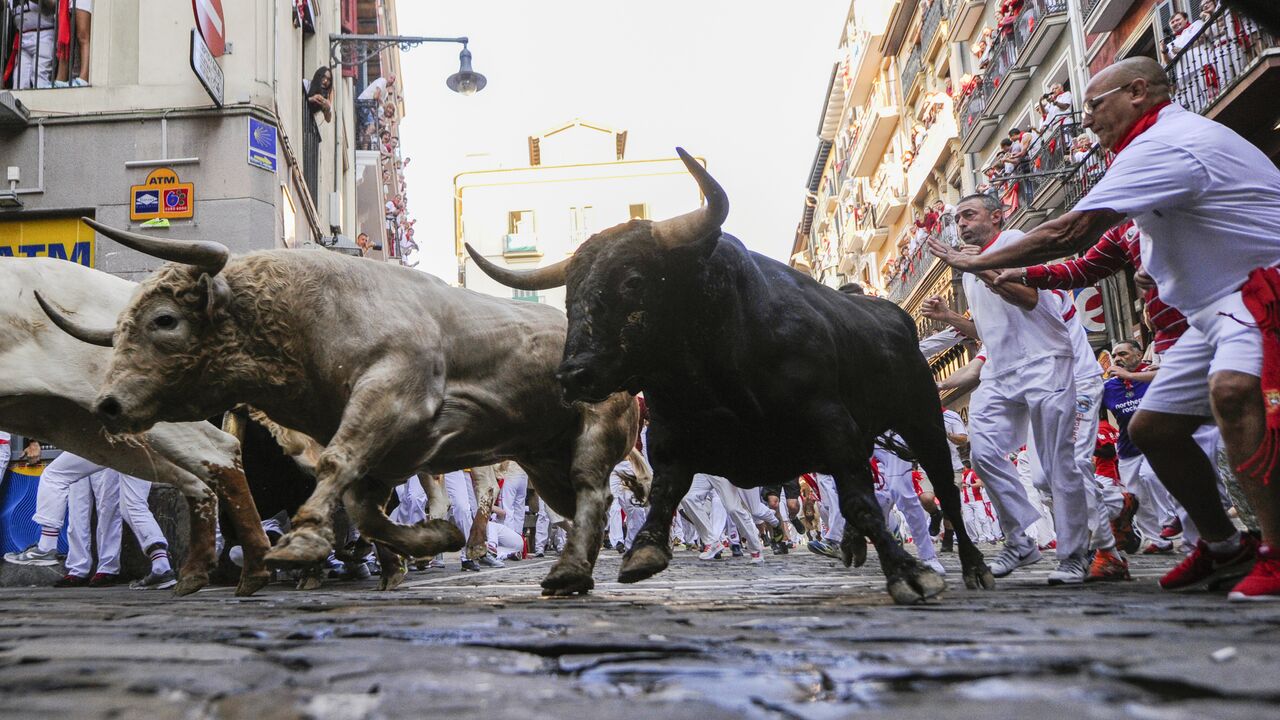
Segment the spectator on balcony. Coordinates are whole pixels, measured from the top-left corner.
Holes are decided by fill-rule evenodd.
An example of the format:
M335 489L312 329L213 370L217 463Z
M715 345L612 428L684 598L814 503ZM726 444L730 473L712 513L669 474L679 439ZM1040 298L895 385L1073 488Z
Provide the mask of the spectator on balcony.
M1033 136L1030 131L1025 132L1016 126L1009 130L1008 136L1009 142L1009 153L1006 159L1006 168L1012 163L1013 173L1024 174L1030 170L1028 157Z
M375 101L380 105L384 100L384 98L394 86L396 77L393 73L380 77L369 83L357 97L357 101Z
M1081 134L1075 138L1071 151L1071 162L1076 165L1084 160L1096 145L1087 134Z
M6 84L16 89L48 88L52 86L56 35L56 1L50 0L21 2L13 1L12 8L20 32L14 40L14 50L4 71Z
M80 87L89 85L88 78L89 70L92 9L92 0L63 0L59 4L59 25L57 39L57 51L58 63L57 78L53 83L53 87ZM78 50L79 74L68 82L68 78L72 70L71 44L73 27ZM74 24L70 21L74 11Z
M1070 116L1073 106L1073 96L1065 83L1054 83L1045 95L1045 109L1046 113L1044 127L1052 132L1055 125L1066 121Z
M1197 19L1192 23L1187 13L1179 11L1174 13L1169 22L1170 38L1164 45L1165 61L1170 62L1186 47L1204 25L1202 19Z
M327 66L320 66L315 72L309 84L305 86L305 91L308 109L313 115L317 112L323 113L326 121L332 121L333 76L331 68Z

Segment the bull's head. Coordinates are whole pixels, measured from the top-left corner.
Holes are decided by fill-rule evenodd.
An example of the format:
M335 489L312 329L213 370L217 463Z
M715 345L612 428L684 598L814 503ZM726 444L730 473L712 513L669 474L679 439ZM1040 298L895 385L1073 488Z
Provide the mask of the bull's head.
M171 261L140 285L113 330L82 328L39 298L42 307L56 325L83 341L116 348L94 410L107 428L116 432L139 432L159 421L198 420L225 409L210 387L207 372L212 348L225 344L217 341L224 328L231 291L225 279L219 274L229 258L229 250L217 242L164 239L118 230L85 218L84 222L111 239L143 253Z
M512 271L494 265L468 245L467 250L485 274L514 289L539 290L567 285L566 305L569 325L563 360L557 374L567 400L598 401L617 390L640 391L643 376L653 368L652 358L673 350L662 341L673 325L688 321L690 306L702 284L696 280L705 260L717 246L728 210L727 195L701 164L682 149L676 150L697 182L708 204L684 215L660 221L635 220L595 233L569 258L550 266L528 271Z

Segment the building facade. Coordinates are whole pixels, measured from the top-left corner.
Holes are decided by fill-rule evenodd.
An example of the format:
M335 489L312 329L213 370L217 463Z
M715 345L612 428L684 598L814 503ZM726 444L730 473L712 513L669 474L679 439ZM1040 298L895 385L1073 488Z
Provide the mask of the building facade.
M155 261L99 237L74 220L85 215L115 227L175 237L217 240L237 251L334 243L335 236L355 237L365 231L393 259L401 255L402 219L386 203L399 193L398 143L388 143L382 152L369 138L396 127L404 104L390 92L383 97L394 109L360 113L355 100L365 85L398 67L398 48L389 48L357 67L333 66L329 109L308 98L317 69L331 65L330 33L395 34L395 0L260 0L223 4L219 14L207 3L194 3L205 23L191 4L153 0L103 0L89 13L45 13L47 2L6 3L0 14L0 67L9 66L0 95L0 167L5 168L9 201L0 203L0 254L69 254L66 248L26 239L73 233L89 240L88 265L136 280L155 266ZM32 38L23 28L37 25L55 36L69 22L69 47ZM388 236L390 213L395 230Z
M963 195L983 191L999 198L1006 208L1006 227L1024 230L1070 209L1106 171L1110 156L1080 124L1080 94L1092 75L1117 60L1142 54L1163 62L1175 87L1175 102L1227 124L1263 149L1274 160L1280 159L1280 112L1267 94L1280 90L1280 51L1275 38L1243 16L1203 0L854 0L842 32L830 89L824 101L818 143L792 256L792 264L832 287L851 280L901 305L915 317L922 336L937 329L919 314L924 299L940 295L961 312L966 307L958 278L927 251L924 241L930 234L955 243L949 205ZM1130 273L1077 292L1076 304L1094 345L1101 348L1120 339L1150 336ZM958 347L930 360L940 380L970 360L972 349ZM1189 14L1192 26L1176 36L1169 23L1177 11Z
M535 293L513 290L494 281L474 266L462 243L469 243L493 263L520 271L558 262L571 255L593 233L629 220L672 217L696 208L702 199L680 158L626 159L626 133L578 119L529 138L528 166L464 172L455 177L455 237L460 285L492 296L540 302L564 309L563 287Z

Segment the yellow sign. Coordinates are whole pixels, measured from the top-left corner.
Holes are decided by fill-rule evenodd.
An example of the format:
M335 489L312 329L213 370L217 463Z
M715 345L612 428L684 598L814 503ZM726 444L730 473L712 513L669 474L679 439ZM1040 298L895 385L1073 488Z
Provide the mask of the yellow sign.
M58 218L52 219L18 220L12 221L0 220L0 257L49 257L69 260L90 267L94 266L96 232L77 218Z
M144 184L131 186L130 195L130 220L139 221L159 218L172 219L192 218L194 211L194 183L180 183L176 173L168 168L158 168L148 175Z

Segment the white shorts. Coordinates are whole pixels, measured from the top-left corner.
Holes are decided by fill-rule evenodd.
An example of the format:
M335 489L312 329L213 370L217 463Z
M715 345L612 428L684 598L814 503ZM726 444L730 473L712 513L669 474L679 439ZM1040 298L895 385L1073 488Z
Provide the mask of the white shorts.
M93 0L72 0L72 6L77 10L88 12L92 13Z
M1188 330L1162 355L1159 371L1143 398L1139 409L1173 414L1212 417L1208 378L1216 372L1233 371L1260 377L1262 362L1262 337L1242 299L1242 293L1236 291L1188 317Z

